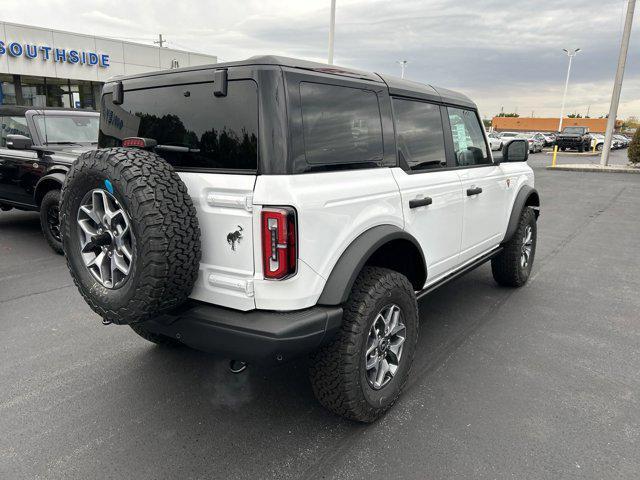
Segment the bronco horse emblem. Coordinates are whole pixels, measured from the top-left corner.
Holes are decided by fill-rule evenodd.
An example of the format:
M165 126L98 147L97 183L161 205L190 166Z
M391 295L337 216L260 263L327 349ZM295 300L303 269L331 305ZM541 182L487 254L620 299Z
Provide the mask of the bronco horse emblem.
M243 230L242 226L238 225L238 230L232 232L227 235L227 241L228 243L231 247L232 251L236 251L236 244L239 244L242 238L242 233L241 233Z

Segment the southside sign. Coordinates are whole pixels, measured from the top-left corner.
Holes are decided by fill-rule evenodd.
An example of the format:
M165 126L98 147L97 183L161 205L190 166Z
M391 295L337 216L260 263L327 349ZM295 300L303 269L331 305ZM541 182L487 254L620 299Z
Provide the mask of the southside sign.
M89 52L70 49L71 50L49 47L51 46L41 46L34 44L23 44L16 42L6 43L0 40L0 56L5 55L16 58L20 57L24 57L30 60L40 59L46 61L94 66L105 68L109 68L110 57L106 54L99 54L95 52Z

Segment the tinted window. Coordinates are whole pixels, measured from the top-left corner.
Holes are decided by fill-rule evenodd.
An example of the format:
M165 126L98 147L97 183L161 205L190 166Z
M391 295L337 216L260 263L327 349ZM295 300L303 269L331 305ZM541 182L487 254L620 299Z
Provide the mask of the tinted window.
M212 83L165 87L125 92L123 105L113 105L110 95L103 97L100 128L100 146L118 146L125 137L141 137L155 139L158 144L155 151L177 168L207 168L241 170L257 170L258 101L257 86L252 80L229 81L227 97L215 97Z
M314 165L323 164L368 163L381 161L383 156L383 144L380 112L376 92L353 88L304 82L300 84L305 152L307 162Z
M396 137L401 165L416 170L446 167L444 136L439 106L426 103L401 99L394 99L393 103L396 126Z
M23 135L31 138L25 117L9 116L0 117L0 147L6 148L6 136L14 134Z
M447 107L450 122L456 159L457 166L467 166L492 163L485 141L483 129L475 112L474 111Z

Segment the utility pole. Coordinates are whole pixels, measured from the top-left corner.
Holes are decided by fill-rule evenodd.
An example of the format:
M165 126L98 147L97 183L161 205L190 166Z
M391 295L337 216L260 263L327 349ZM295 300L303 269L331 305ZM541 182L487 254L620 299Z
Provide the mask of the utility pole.
M161 34L159 34L159 38L158 40L153 42L155 44L159 45L159 48L163 48L164 44L167 41L163 39L163 35Z
M404 79L405 77L405 72L406 66L408 63L407 59L395 62L398 63L401 67L401 78Z
M571 68L572 64L572 58L582 49L578 48L573 50L563 49L563 50L567 55L569 59L567 72L563 95L562 100L559 123L558 130L559 132L562 131L564 113L566 97L567 94ZM556 165L558 147L555 144L554 148L552 160L552 166L555 167Z
M606 166L608 162L613 133L615 126L621 91L626 61L635 6L636 0L628 0L627 12L622 39L621 44L616 74L609 113L604 143L600 163L602 167Z
M335 20L336 0L331 0L330 24L329 33L328 59L328 64L332 65L334 60L334 47L335 25Z

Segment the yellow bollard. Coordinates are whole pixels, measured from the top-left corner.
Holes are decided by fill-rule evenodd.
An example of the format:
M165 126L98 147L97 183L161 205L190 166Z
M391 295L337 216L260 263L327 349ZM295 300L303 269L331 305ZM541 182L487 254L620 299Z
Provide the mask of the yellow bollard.
M554 147L552 161L552 167L556 167L556 161L558 149L558 147L556 144Z

